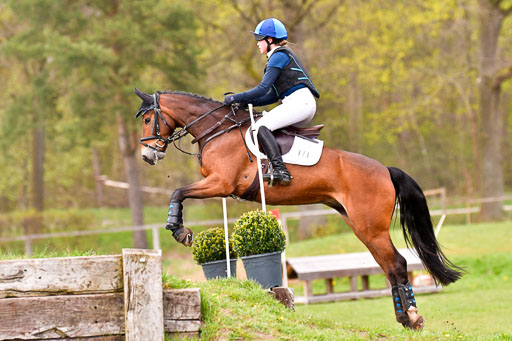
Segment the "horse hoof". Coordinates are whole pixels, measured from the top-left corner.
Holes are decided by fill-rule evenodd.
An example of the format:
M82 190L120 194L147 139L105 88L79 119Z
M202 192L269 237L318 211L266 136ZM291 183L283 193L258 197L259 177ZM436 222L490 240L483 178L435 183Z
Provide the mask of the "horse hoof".
M407 314L409 318L409 322L407 323L406 327L416 331L421 330L423 329L425 320L424 320L422 316L417 314L417 310L418 311L416 307L410 307L408 311L407 309Z
M193 233L190 229L186 228L185 228L188 232L185 238L182 242L185 246L190 247L192 246L193 242Z
M192 246L193 240L193 234L192 230L182 227L184 228L180 228L173 233L173 237L180 243L188 247Z
M418 318L413 324L412 322L411 329L417 331L418 331L423 329L425 320L423 318L420 314Z

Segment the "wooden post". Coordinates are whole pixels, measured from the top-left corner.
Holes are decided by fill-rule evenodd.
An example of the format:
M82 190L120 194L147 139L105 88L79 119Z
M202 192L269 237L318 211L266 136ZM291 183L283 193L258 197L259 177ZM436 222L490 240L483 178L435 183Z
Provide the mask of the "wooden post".
M269 294L273 295L274 297L275 298L288 308L292 310L294 310L294 293L292 288L282 287L274 287L269 290Z
M358 290L357 280L357 276L349 276L350 284L350 288L352 292L354 292Z
M369 290L369 276L367 275L363 275L362 278L362 283L363 291L365 290Z
M127 341L150 340L164 340L163 302L162 287L161 250L123 249L123 266L124 288L125 333Z
M329 278L327 279L326 280L326 286L327 294L331 294L334 293L333 278Z
M312 286L312 282L311 280L308 280L304 281L304 290L305 300L305 304L307 304L309 303L309 299L313 296Z

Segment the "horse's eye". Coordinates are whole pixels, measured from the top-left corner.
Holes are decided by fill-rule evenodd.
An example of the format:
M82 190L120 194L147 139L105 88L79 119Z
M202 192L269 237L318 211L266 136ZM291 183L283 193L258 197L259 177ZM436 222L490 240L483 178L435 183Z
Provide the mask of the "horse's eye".
M144 121L146 125L150 124L151 120L151 118L146 118Z

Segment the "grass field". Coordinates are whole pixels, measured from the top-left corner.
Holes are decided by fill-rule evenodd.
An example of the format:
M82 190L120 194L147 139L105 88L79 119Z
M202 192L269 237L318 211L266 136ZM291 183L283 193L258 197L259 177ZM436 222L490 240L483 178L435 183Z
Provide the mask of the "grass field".
M427 320L425 330L439 331L448 337L455 335L463 335L477 339L499 338L512 339L512 324L510 320L512 309L510 295L512 291L512 223L502 223L448 226L441 230L439 240L450 260L466 269L467 273L461 280L443 289L440 293L417 295L418 309ZM299 314L328 317L334 321L349 322L357 328L372 326L398 332L403 328L398 324L393 325L390 321L394 321L394 314L390 297L301 306L296 309ZM344 234L321 239L307 241L290 245L287 251L288 257L306 255L364 251L364 246L351 234ZM392 237L398 247L405 247L401 231L395 229ZM321 292L324 283L318 283L314 289Z
M447 256L455 263L465 267L468 272L461 280L445 288L440 293L417 295L419 312L427 319L424 331L417 333L405 331L395 320L390 297L298 306L295 313L291 313L270 301L252 284L240 280L203 282L200 266L193 264L190 250L176 243L165 230L161 234L165 271L177 277L170 277L173 285L198 286L202 288L205 319L203 339L215 338L222 339L347 340L369 339L400 340L512 340L512 301L510 297L512 292L512 222L465 225L447 225L440 231L439 240ZM72 239L64 238L36 243L35 250L40 253L35 256L51 257L69 253L74 254L109 254L120 253L121 248L132 247L130 232ZM286 252L288 257L367 251L362 243L351 232L289 244ZM118 209L101 211L90 210L88 214L101 216L104 226L129 224L129 210ZM220 209L189 206L188 211L202 219L221 218ZM20 257L23 244L0 244L0 258ZM146 223L161 222L162 208L146 209ZM401 230L397 228L392 230L392 238L398 248L405 246ZM338 279L336 288L340 290L348 287L347 279ZM314 284L314 292L320 293L326 289L321 281ZM384 284L383 276L371 277L371 283ZM299 295L303 287L295 280L292 285ZM182 281L186 277L193 281Z

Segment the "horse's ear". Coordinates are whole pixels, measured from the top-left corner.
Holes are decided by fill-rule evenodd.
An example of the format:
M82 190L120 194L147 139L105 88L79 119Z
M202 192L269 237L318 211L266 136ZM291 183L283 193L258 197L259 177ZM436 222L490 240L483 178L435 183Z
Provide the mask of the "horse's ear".
M149 103L153 103L153 98L152 96L141 91L137 88L135 86L135 94L143 100L144 102Z

